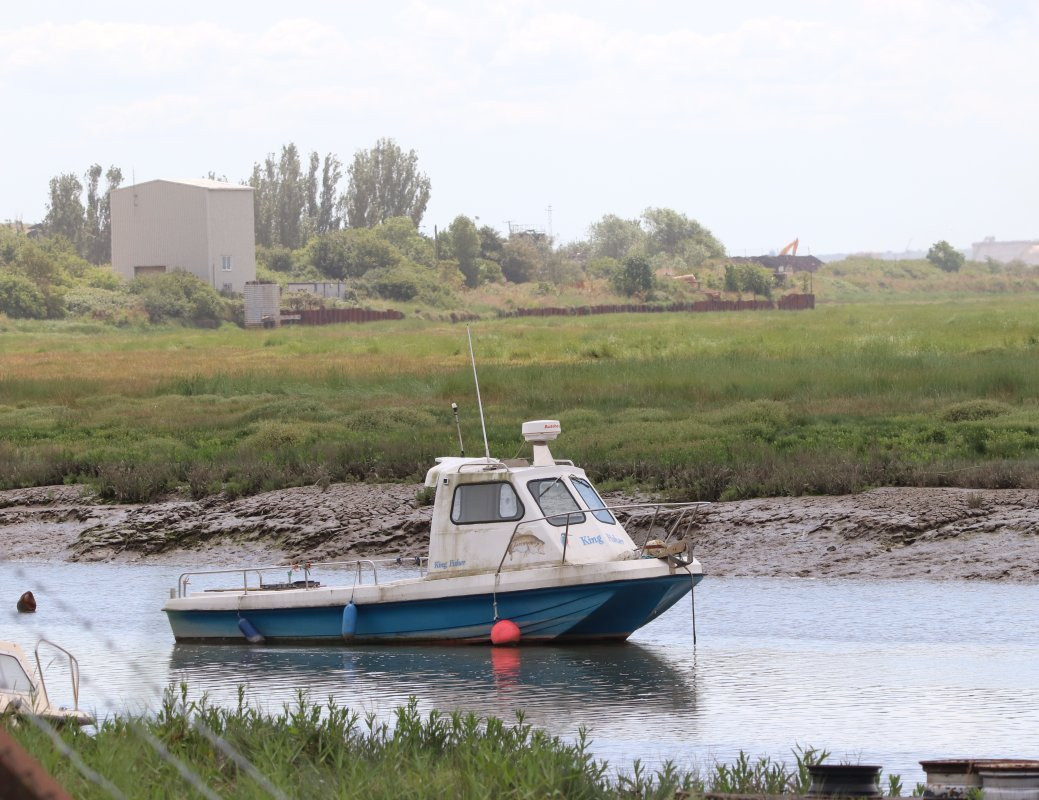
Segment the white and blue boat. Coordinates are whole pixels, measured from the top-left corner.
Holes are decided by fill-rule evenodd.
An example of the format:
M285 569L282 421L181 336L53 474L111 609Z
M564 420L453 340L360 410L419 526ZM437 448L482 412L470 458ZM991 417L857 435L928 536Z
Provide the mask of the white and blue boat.
M702 568L678 533L687 529L700 503L660 503L607 507L582 469L565 460L554 460L548 445L561 433L558 420L524 422L521 432L534 451L531 461L465 457L441 457L426 475L425 486L436 490L427 556L185 572L164 608L177 642L301 642L321 644L415 642L497 643L623 640L671 607L702 579ZM657 538L637 546L621 522L639 514L649 521L647 537L662 528ZM419 574L380 581L379 572L410 560ZM235 587L189 591L189 587L215 579L235 576ZM303 570L304 580L273 583L264 581L294 568ZM315 579L324 571L350 577L340 585L326 586Z

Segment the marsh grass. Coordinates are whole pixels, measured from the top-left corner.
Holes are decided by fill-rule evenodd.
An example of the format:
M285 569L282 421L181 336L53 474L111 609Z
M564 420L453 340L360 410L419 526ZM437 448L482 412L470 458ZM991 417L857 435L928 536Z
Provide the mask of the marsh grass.
M809 493L846 493L877 485L956 485L977 489L1039 486L1039 298L1028 296L825 307L812 312L622 315L581 318L511 319L477 323L473 328L492 453L505 457L523 454L518 427L526 419L559 418L565 431L553 451L580 464L607 487L634 486L666 491L677 499L710 499ZM398 323L257 331L155 329L119 331L22 324L0 337L0 488L67 482L92 482L104 497L134 503L177 490L198 498L219 491L240 495L289 486L337 481L419 479L436 456L453 454L458 448L449 403L460 402L467 453L482 452L463 328L409 318Z
M212 790L227 798L259 798L271 795L200 731L199 722L234 748L289 797L441 798L462 797L673 798L679 790L703 791L698 773L680 771L672 762L650 773L637 763L634 773L615 778L606 762L594 759L583 731L571 743L528 724L520 713L514 723L460 712L420 714L415 699L395 711L391 724L338 705L332 698L324 704L312 703L302 691L295 702L272 714L247 703L242 688L236 708L212 706L206 698L191 700L184 686L168 690L155 716L116 716L105 719L93 734L75 729L62 731L62 739L79 753L85 764L133 798L197 797L169 763L147 744L142 732L153 734L173 756L185 762ZM10 731L76 798L106 798L108 793L84 779L37 728L19 725Z

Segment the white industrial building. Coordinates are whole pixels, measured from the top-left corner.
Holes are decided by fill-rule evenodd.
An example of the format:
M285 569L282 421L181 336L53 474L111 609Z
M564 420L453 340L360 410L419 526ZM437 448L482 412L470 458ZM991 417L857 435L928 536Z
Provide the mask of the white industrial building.
M113 270L129 281L137 276L181 269L197 275L219 291L243 292L246 283L256 279L253 194L251 187L204 179L154 180L113 190L110 194L112 263Z
M1001 241L996 241L994 237L987 237L981 242L972 243L971 261L985 261L989 260L1007 264L1018 261L1031 266L1039 266L1039 241L1035 240Z

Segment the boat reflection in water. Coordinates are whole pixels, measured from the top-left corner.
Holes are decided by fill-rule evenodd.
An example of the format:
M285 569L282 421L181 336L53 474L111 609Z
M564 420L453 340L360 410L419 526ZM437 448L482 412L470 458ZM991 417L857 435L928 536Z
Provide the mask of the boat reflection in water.
M683 728L695 729L696 687L694 665L687 657L675 662L656 650L631 643L623 645L585 645L544 648L484 648L425 646L407 647L355 646L343 648L309 647L257 647L178 643L171 651L169 681L186 682L193 693L208 692L216 702L233 699L239 685L246 685L248 699L271 711L279 710L282 703L294 701L300 687L319 703L332 695L339 704L382 716L414 695L423 709L462 710L511 720L520 709L535 724L552 724L554 731L575 731L582 725L594 730L597 741L645 733L647 714L659 725L666 714L684 718Z

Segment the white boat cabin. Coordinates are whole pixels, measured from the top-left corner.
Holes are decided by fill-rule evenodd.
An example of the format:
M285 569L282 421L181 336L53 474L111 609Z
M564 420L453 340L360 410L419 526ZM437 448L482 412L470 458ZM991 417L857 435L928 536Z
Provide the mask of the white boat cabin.
M532 464L502 461L491 458L440 457L426 475L425 486L436 489L428 563L428 578L511 570L551 565L601 563L636 558L639 550L617 519L607 508L583 470L568 461L554 460L547 444L561 433L558 420L540 420L523 423L523 437L534 446Z

